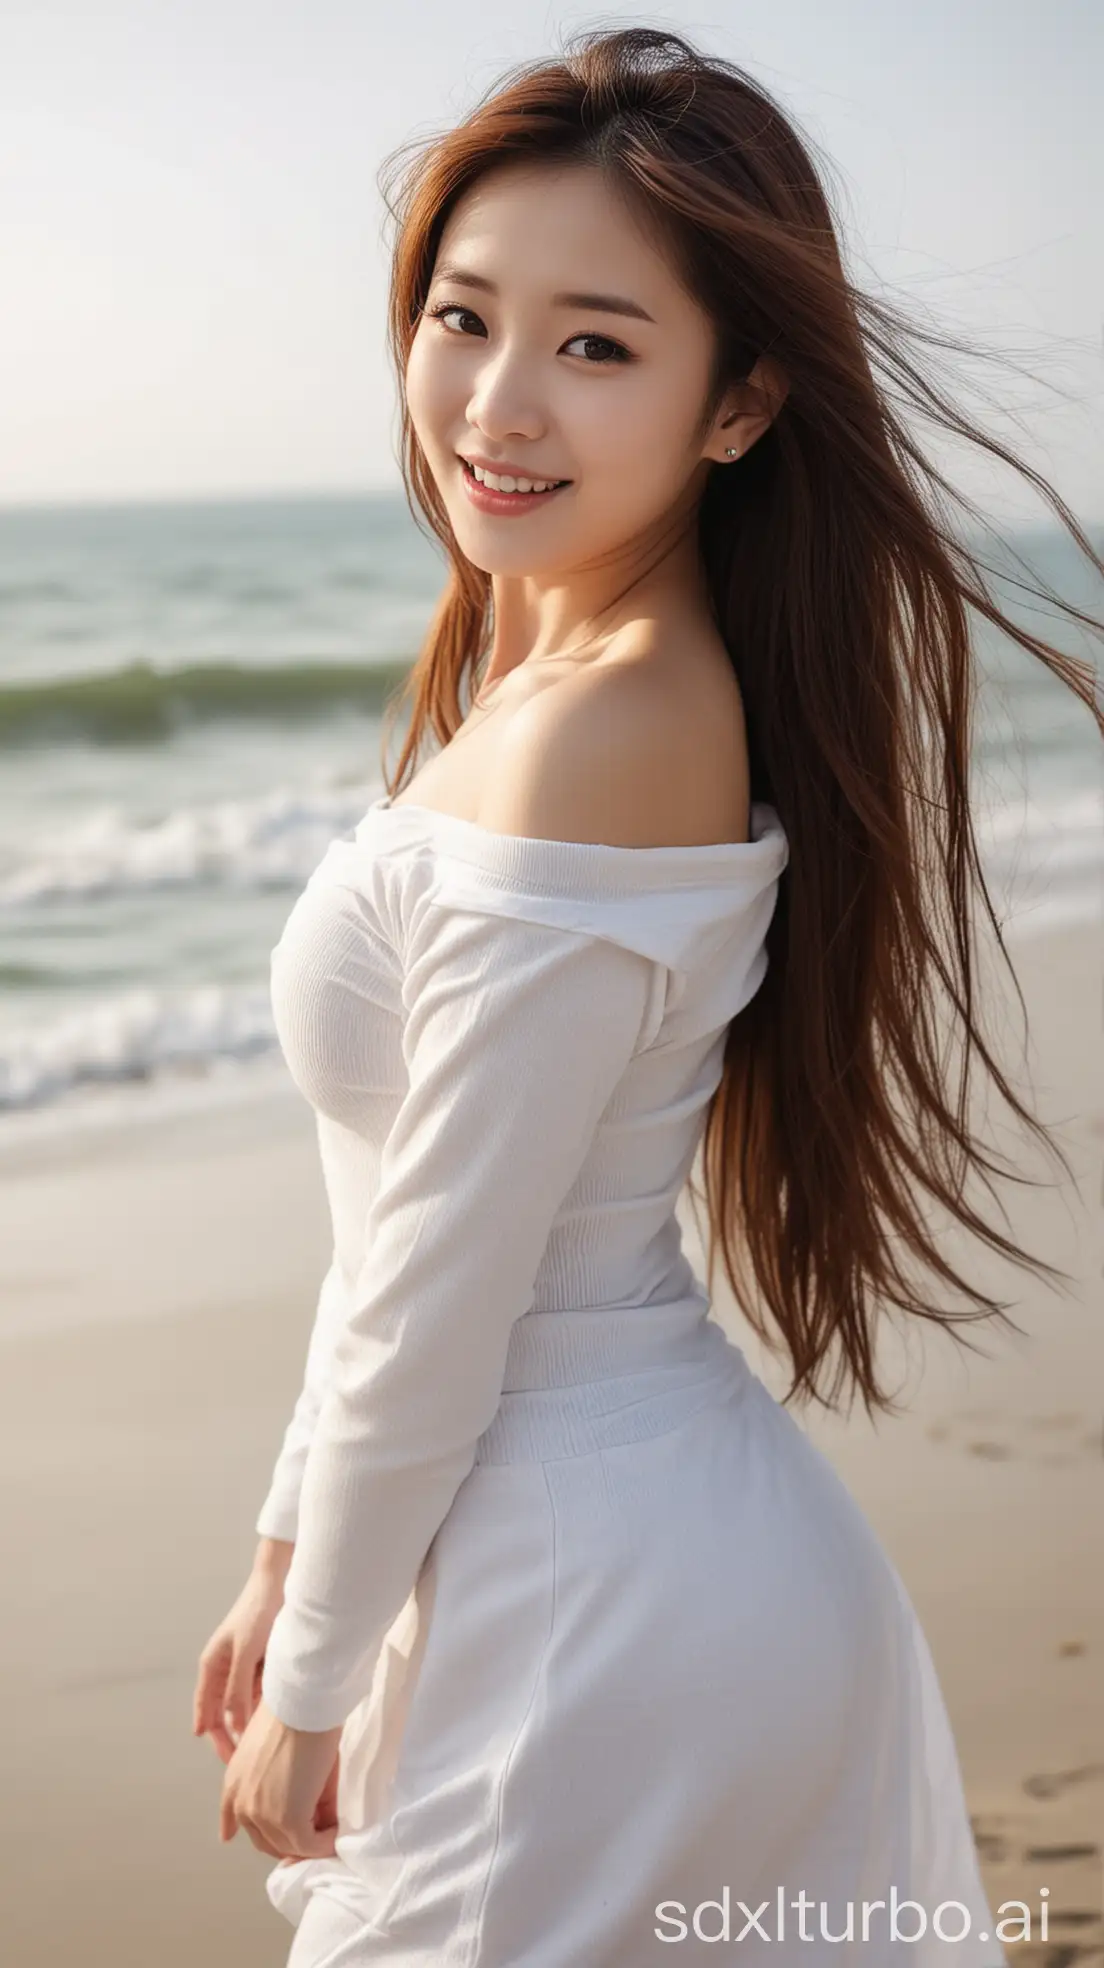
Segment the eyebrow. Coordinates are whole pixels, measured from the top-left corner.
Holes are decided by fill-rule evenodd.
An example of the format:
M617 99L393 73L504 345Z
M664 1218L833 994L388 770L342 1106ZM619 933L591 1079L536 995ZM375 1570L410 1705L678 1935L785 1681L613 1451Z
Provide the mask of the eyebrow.
M652 323L655 319L633 300L613 295L583 292L560 292L551 297L553 306L587 309L629 317ZM467 269L452 265L443 265L434 269L433 282L444 281L496 295L499 290L492 281Z

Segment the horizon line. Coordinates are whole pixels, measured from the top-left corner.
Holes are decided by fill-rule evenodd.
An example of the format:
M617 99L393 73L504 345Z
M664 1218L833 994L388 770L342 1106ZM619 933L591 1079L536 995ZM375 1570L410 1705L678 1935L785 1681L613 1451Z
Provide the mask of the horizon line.
M211 506L236 504L372 498L403 491L401 477L391 481L357 485L247 488L174 492L154 491L145 493L64 495L56 497L0 499L0 514L34 512L165 507L205 505Z

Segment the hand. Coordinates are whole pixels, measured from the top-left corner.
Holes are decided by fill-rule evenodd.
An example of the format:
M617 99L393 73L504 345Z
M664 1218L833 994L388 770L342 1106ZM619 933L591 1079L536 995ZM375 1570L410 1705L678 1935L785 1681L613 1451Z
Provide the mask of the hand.
M322 1732L294 1730L272 1714L260 1700L225 1771L220 1811L220 1839L229 1843L242 1825L256 1848L282 1861L336 1854L336 1785L341 1726Z
M314 1821L315 1829L320 1831L332 1827L336 1828L338 1821L337 1807L340 1761L338 1756L331 1773L324 1786L315 1810ZM297 1856L286 1856L279 1861L280 1866L299 1863Z
M262 1539L255 1565L240 1595L202 1651L193 1702L193 1733L197 1736L209 1735L222 1763L228 1764L259 1700L265 1649L284 1596L283 1588L293 1546Z

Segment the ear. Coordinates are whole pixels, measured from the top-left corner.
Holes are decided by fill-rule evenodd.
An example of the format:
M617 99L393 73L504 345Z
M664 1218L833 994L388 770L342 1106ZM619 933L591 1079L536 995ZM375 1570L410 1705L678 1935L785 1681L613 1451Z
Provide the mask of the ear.
M743 456L769 427L788 395L789 381L779 363L771 357L765 355L758 358L747 378L728 390L703 450L703 458L728 465Z

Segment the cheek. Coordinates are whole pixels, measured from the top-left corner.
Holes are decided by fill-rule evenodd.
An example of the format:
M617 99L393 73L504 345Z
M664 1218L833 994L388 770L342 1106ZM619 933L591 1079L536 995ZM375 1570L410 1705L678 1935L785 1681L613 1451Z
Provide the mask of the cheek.
M693 407L679 383L650 367L648 374L631 372L584 392L575 405L576 454L584 464L587 478L606 487L619 486L618 504L636 504L650 497L654 488L668 485L684 471L687 431Z
M405 387L407 402L414 429L423 447L434 442L449 413L443 365L435 361L420 328L412 345L405 373Z
M625 377L595 380L570 392L570 416L573 428L573 449L592 471L615 472L631 471L646 454L647 393L634 386L636 378Z
M635 392L595 391L594 396L606 399L596 403L580 427L578 448L572 452L579 460L580 510L604 535L611 526L616 532L648 522L669 500L683 462L677 437L666 425L646 391L638 400Z

